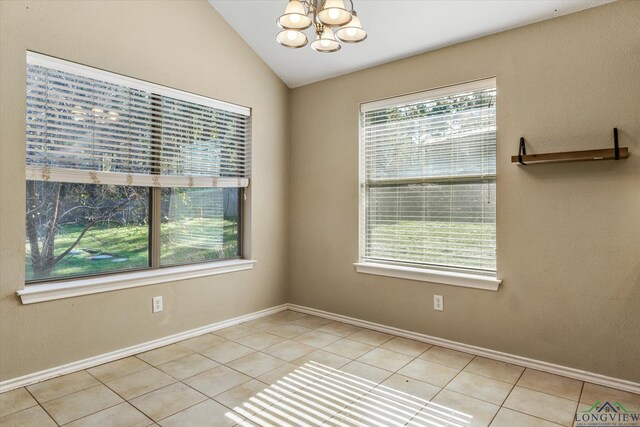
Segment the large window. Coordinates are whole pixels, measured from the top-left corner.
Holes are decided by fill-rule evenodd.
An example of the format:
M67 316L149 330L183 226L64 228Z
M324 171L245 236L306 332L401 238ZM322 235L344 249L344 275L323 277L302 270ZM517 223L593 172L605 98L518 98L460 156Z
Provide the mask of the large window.
M495 192L496 116L496 100L495 79L490 79L364 104L361 109L361 188L362 192L361 245L361 261L494 275L496 268L496 196Z
M249 183L250 115L249 109L29 52L27 59L27 84L26 281L30 282L163 267L241 257L242 211L244 192Z

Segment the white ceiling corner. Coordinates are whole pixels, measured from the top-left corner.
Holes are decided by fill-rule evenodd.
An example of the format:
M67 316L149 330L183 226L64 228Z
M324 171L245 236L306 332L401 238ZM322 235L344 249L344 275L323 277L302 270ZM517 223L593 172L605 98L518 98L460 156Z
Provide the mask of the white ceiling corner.
M288 0L209 0L209 2L279 77L291 88L345 74L454 44L526 25L608 3L615 0L530 0L526 1L510 0L352 0L368 36L365 41L354 45L344 44L341 50L335 53L325 54L313 51L309 46L299 49L290 49L280 46L275 39L277 31L276 20L284 11ZM307 36L313 41L312 29L307 29Z

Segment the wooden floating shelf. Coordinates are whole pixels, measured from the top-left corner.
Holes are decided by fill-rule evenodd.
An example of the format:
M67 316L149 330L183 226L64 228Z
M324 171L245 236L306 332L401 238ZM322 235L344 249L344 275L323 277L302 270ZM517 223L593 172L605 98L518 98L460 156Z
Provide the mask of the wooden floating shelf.
M614 148L564 152L533 154L526 154L525 138L520 138L519 149L519 155L511 157L512 163L517 163L521 165L545 163L575 162L582 161L609 160L627 159L629 155L628 147L618 147L618 130L614 127Z
M615 149L597 149L595 150L590 150L566 152L548 153L522 155L521 159L525 164L540 163L563 162L583 161L604 160L615 160ZM619 159L627 159L629 156L629 152L627 147L621 147L619 150ZM519 156L512 156L511 159L512 163L519 163Z

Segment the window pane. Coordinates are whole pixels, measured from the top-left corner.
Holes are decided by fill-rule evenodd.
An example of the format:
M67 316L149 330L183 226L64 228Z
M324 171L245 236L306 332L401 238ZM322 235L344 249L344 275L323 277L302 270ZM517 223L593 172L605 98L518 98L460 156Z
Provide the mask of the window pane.
M372 187L367 188L367 216L365 258L371 260L434 265L495 271L495 200L495 180L482 183L437 183Z
M239 199L241 192L239 188L163 188L162 192L161 211L161 265L169 265L199 262L240 256L240 206Z
M143 268L149 267L148 253L149 247L148 211L149 189L142 187L136 187L32 181L27 181L26 226L26 281L89 275Z

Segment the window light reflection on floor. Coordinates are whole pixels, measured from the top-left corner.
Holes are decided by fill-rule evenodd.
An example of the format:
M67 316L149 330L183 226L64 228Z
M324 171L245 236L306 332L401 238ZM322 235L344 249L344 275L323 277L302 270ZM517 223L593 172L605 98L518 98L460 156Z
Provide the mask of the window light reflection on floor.
M445 406L432 403L418 397L330 367L316 362L310 361L284 376L271 385L225 414L229 419L241 426L260 426L288 427L325 425L330 426L369 426L386 427L397 426L428 427L441 426L468 427L474 418L470 415Z

